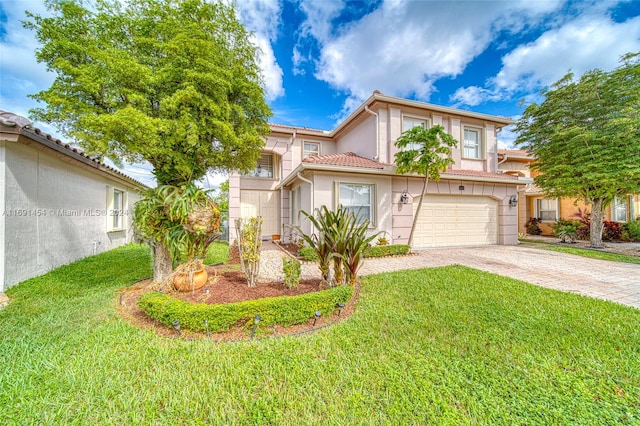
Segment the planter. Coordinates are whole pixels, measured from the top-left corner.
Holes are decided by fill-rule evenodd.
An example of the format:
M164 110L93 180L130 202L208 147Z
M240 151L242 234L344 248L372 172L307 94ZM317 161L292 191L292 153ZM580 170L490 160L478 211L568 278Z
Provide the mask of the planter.
M175 274L173 280L175 289L181 292L185 292L192 291L202 288L206 284L208 279L208 275L207 271L203 268L193 271L189 271L179 272Z
M279 241L281 237L281 235L279 234L273 234L272 236L272 240L275 241Z

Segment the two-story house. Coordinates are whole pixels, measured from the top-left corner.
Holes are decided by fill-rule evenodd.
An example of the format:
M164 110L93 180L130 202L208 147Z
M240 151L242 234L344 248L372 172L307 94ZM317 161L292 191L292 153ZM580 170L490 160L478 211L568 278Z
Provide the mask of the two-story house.
M570 220L577 220L576 214L580 210L589 212L592 208L583 201L572 198L558 198L548 197L534 182L520 188L518 210L518 230L522 233L526 233L526 222L531 218L537 218L541 220L539 226L543 235L553 235L553 230L550 225L561 219ZM524 150L500 149L498 153L498 167L503 173L518 176L534 178L537 172L531 172L529 166L536 160L533 156ZM605 212L605 220L620 222L625 222L640 217L640 194L634 194L624 197L616 197Z
M260 159L253 172L243 175L231 174L229 185L230 241L236 237L234 222L237 217L261 216L263 220L263 238L270 238L272 234L281 234L285 240L291 238L291 230L298 226L305 232L311 232L311 225L300 212L311 212L324 205L330 208L343 205L369 218L372 232L383 231L392 243L407 243L422 187L422 178L416 175L398 175L394 166L395 142L403 132L415 126L442 125L459 143L452 153L455 164L441 175L441 181L429 183L414 238L414 247L508 244L517 244L517 187L529 183L530 179L498 172L497 133L505 126L513 123L511 119L445 107L388 96L375 91L363 104L333 130L327 131L273 124Z

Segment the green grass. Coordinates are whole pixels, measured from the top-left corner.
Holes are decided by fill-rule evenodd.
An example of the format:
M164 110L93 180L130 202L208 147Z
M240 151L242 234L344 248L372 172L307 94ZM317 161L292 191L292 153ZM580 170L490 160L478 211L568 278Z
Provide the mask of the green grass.
M567 246L569 245L561 245L551 244L543 241L524 239L520 239L521 242L534 243L538 245L537 248L557 252L581 256L595 259L619 262L627 263L640 264L640 257L631 256L608 252L595 249L589 249Z
M151 274L151 265L147 248L127 246L69 265L9 289L11 304L0 313L0 418L3 424L344 424L504 424L640 424L640 310L542 288L460 266L408 271L371 276L364 279L356 312L350 319L310 335L225 344L167 339L129 325L119 318L115 291Z
M209 247L207 251L207 255L204 261L205 265L211 265L219 263L224 263L228 261L229 255L229 248L228 243L224 242L213 242Z

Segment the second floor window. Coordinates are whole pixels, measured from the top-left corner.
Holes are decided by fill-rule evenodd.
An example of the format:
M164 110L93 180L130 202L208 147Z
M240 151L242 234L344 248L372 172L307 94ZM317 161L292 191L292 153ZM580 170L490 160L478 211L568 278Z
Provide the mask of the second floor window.
M319 143L311 142L303 142L303 159L309 157L318 156L322 155L320 153L320 145Z
M256 167L248 173L243 176L249 177L268 178L272 179L276 178L276 167L275 169L276 160L274 154L270 153L262 153L259 159L258 159Z
M475 159L482 159L481 150L482 145L481 136L481 130L477 128L472 128L464 127L464 141L463 154L464 158Z
M402 131L403 133L415 127L422 127L426 129L428 125L426 120L413 117L403 117L402 126ZM420 144L408 144L403 150L420 150Z

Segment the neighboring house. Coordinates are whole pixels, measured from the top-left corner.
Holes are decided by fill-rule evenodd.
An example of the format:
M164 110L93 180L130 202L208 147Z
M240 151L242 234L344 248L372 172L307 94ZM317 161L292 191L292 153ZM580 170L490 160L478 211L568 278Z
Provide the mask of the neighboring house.
M44 273L57 266L130 242L132 238L131 224L133 203L139 198L138 191L146 186L139 182L37 129L26 118L0 110L0 292L24 280Z
M540 225L543 235L552 235L552 229L550 225L560 219L571 220L578 220L575 216L579 209L583 211L592 209L585 202L570 198L548 198L536 184L532 183L520 189L519 193L518 214L518 232L526 233L525 223L531 218L538 218L542 220ZM498 149L499 168L503 173L517 176L533 178L537 175L529 170L529 165L535 161L534 157L524 150L506 150ZM605 220L623 222L634 219L640 216L640 194L620 198L616 198L611 205L605 212Z
M430 182L414 238L414 247L510 244L517 244L517 189L531 180L498 172L497 134L503 127L512 123L511 119L449 108L384 95L376 91L332 132L273 124L261 157L253 171L245 175L231 174L229 192L230 240L236 237L234 221L237 217L263 216L263 239L277 233L289 240L296 226L309 233L312 225L299 212L311 212L324 205L332 209L341 204L371 220L371 232L383 231L392 243L407 243L422 186L422 179L415 175L398 175L392 161L397 150L394 143L404 131L416 126L442 125L459 143L452 153L455 164L442 174L441 182Z

